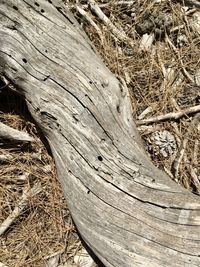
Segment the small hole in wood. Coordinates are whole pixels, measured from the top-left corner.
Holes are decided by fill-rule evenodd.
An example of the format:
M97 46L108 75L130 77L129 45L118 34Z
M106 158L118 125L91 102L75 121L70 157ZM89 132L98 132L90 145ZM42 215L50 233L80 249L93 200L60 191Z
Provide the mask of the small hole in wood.
M120 82L119 84L120 92L123 93L123 88Z
M40 6L39 3L35 2L35 4L38 8Z
M14 11L15 10L18 10L18 7L17 6L13 6Z
M41 13L44 13L46 11L43 9L41 9Z
M103 160L102 156L98 156L98 160L100 161L104 161Z
M46 53L49 51L45 50Z
M47 76L42 80L45 81L51 76L49 75Z
M17 28L13 25L8 28L12 30L17 30Z
M50 0L47 1L51 4L52 4L52 1Z
M27 63L27 59L25 58L24 58L21 60L25 63Z
M92 84L94 82L90 81L89 80L89 84Z

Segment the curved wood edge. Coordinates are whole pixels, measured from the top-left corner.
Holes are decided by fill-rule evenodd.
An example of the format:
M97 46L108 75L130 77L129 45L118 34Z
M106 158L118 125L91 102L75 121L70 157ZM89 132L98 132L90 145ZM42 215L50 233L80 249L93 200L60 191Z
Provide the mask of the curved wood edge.
M32 115L44 133L51 147L55 160L60 181L73 218L83 238L106 266L146 266L150 267L185 266L200 266L200 203L198 197L189 193L170 180L168 176L153 165L145 153L131 113L131 106L128 91L103 64L90 42L73 17L59 1L33 0L8 0L0 2L0 73L15 85L16 89L25 99Z

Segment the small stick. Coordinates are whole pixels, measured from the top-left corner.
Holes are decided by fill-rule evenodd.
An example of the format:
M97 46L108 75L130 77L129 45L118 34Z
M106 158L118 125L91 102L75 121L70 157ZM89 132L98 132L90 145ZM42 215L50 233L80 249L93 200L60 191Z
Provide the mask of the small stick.
M182 25L177 26L170 29L170 33L172 33L176 31L180 30L184 28L184 27L183 23Z
M197 158L198 160L199 148L198 150L199 144L199 140L196 139L195 142L194 146L193 159L193 164L197 166L198 165L198 161Z
M137 120L136 123L138 125L145 125L153 123L156 123L161 121L170 120L176 120L186 115L192 114L195 113L200 112L200 105L195 105L197 106L190 107L186 109L181 110L176 112L171 112L164 115L162 115L150 118L141 120Z
M128 42L130 46L134 46L134 44L132 40L128 37L122 29L119 30L110 20L102 11L98 5L96 4L95 0L88 0L88 2L92 11L96 14L99 18L111 31L114 35L116 37L121 41L126 42Z
M0 163L5 163L9 162L13 160L13 156L10 154L1 154L0 157Z
M182 3L182 2L187 5L194 6L198 8L200 8L200 2L197 0L186 0L182 1L178 0L177 1Z
M158 49L157 55L159 64L160 64L163 75L163 81L160 87L163 92L170 86L170 90L173 91L175 90L176 91L177 86L182 82L183 76L182 74L181 76L179 72L178 74L175 68L170 66L167 69L165 66L160 55L159 51ZM176 104L176 109L179 110L181 109ZM172 62L173 64L175 60L175 59L173 57ZM175 105L175 98L173 101Z
M136 3L136 0L122 0L120 1L114 2L115 5L126 5L130 6Z
M73 260L77 265L78 266L85 266L90 267L94 266L94 261L93 259L89 254L85 248L83 248L79 251L77 252L73 259Z
M172 172L174 172L174 177L177 178L179 173L179 167L181 163L184 156L184 153L188 142L188 138L185 138L182 143L179 151L177 155L176 159L175 159L171 169L172 169Z
M181 68L184 75L190 82L194 84L195 82L193 78L192 77L185 68L183 62L180 57L177 49L171 41L167 35L166 36L166 40L171 48L172 48L175 53L180 61L181 65Z
M145 33L147 34L143 34L143 35L140 42L139 49L139 50L144 51L150 51L152 47L153 42L155 38L155 34L153 33L149 34Z
M177 103L177 102L173 96L171 99L171 102L174 107L177 111L181 111L181 110L178 104Z
M161 57L158 49L157 53L158 61L161 67L162 73L163 73L163 77L166 78L167 74L167 71L165 66L162 60L161 61Z
M142 136L149 135L151 133L153 133L157 131L159 131L163 128L159 125L153 125L155 126L150 125L146 126L147 125L143 125L139 127L137 127L137 129L140 133Z
M4 89L9 86L10 82L7 83L1 87L0 86L0 91Z
M86 11L79 6L76 6L76 10L80 13L78 14L82 15L91 25L92 26L94 27L99 36L101 41L103 42L103 35L100 29L97 25L92 19Z
M195 8L191 9L185 12L186 15L190 15L196 12L197 10L198 9Z
M189 140L189 137L194 128L193 127L198 123L200 118L200 114L197 114L192 121L190 127L188 129L187 133L186 133L184 138L180 146L180 148L174 161L171 168L174 173L175 178L179 177L178 176L179 171L179 167L183 159L185 150L186 150L187 144ZM195 176L195 172L191 169L190 168L191 174L195 181L196 180Z
M148 106L150 107L148 107L143 111L142 112L138 117L139 121L140 120L144 119L144 117L153 111L152 107Z
M57 267L59 263L59 261L60 255L55 255L57 256L54 256L48 259L47 263L46 263L45 267Z
M59 251L56 252L51 255L45 256L44 259L47 260L48 260L57 256L59 256L65 252L66 246L64 248Z
M187 168L189 172L192 179L191 180L192 182L195 186L198 194L200 194L200 182L197 175L196 174L194 170L187 157L187 155L184 155L184 159L185 165Z
M20 201L17 206L16 206L12 212L3 222L0 226L0 236L4 234L5 232L14 221L22 212L28 204L28 198L39 193L42 189L40 184L37 184L32 187L34 188L29 189L25 189L23 193Z
M122 1L118 1L112 2L112 5L118 6L119 5L124 6L128 6L129 7L133 5L133 3L134 5L136 1L134 0L120 0ZM99 7L103 8L110 5L110 2L107 3L99 4Z
M190 171L190 174L193 180L195 185L198 192L199 195L200 193L200 182L196 173L193 167L191 166L193 165L189 165L188 167Z
M1 122L0 123L0 138L3 139L7 139L19 142L30 142L34 140L28 133L22 132L12 128L6 125Z

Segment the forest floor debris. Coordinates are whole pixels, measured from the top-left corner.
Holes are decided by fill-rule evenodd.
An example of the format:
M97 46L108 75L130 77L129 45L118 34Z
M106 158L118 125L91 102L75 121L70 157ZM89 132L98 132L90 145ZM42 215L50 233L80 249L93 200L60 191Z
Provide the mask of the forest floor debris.
M143 139L147 152L156 166L166 171L175 181L195 194L200 194L200 143L199 139L200 129L199 115L200 97L200 14L198 1L192 0L185 1L153 0L140 1L122 0L64 0L65 4L74 14L76 18L91 40L105 63L120 81L125 81L130 92L133 109L133 115L138 125L138 129ZM0 266L18 267L73 266L85 267L84 262L90 266L95 265L84 250L69 213L57 177L54 163L43 138L28 113L23 101L8 91L9 84L4 81L0 87L0 122L21 132L23 131L33 138L32 142L20 143L14 143L10 140L0 142L0 207L0 227L9 220L9 224L3 232L0 241ZM28 193L37 183L43 189L35 194L27 195L21 209L18 209L26 189ZM11 222L9 218L18 206L17 216Z

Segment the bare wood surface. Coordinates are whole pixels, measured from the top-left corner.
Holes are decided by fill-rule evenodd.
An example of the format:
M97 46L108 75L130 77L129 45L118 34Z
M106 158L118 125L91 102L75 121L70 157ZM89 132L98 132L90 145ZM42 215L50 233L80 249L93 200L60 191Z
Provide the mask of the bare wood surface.
M73 218L83 238L86 242L107 267L134 267L189 267L200 266L200 204L199 197L191 194L173 182L166 174L155 168L145 153L132 116L130 98L127 90L104 65L86 36L79 27L73 17L58 1L7 0L0 2L0 73L9 81L15 85L18 91L26 100L30 112L42 130L48 141L55 159L59 178L69 207Z

